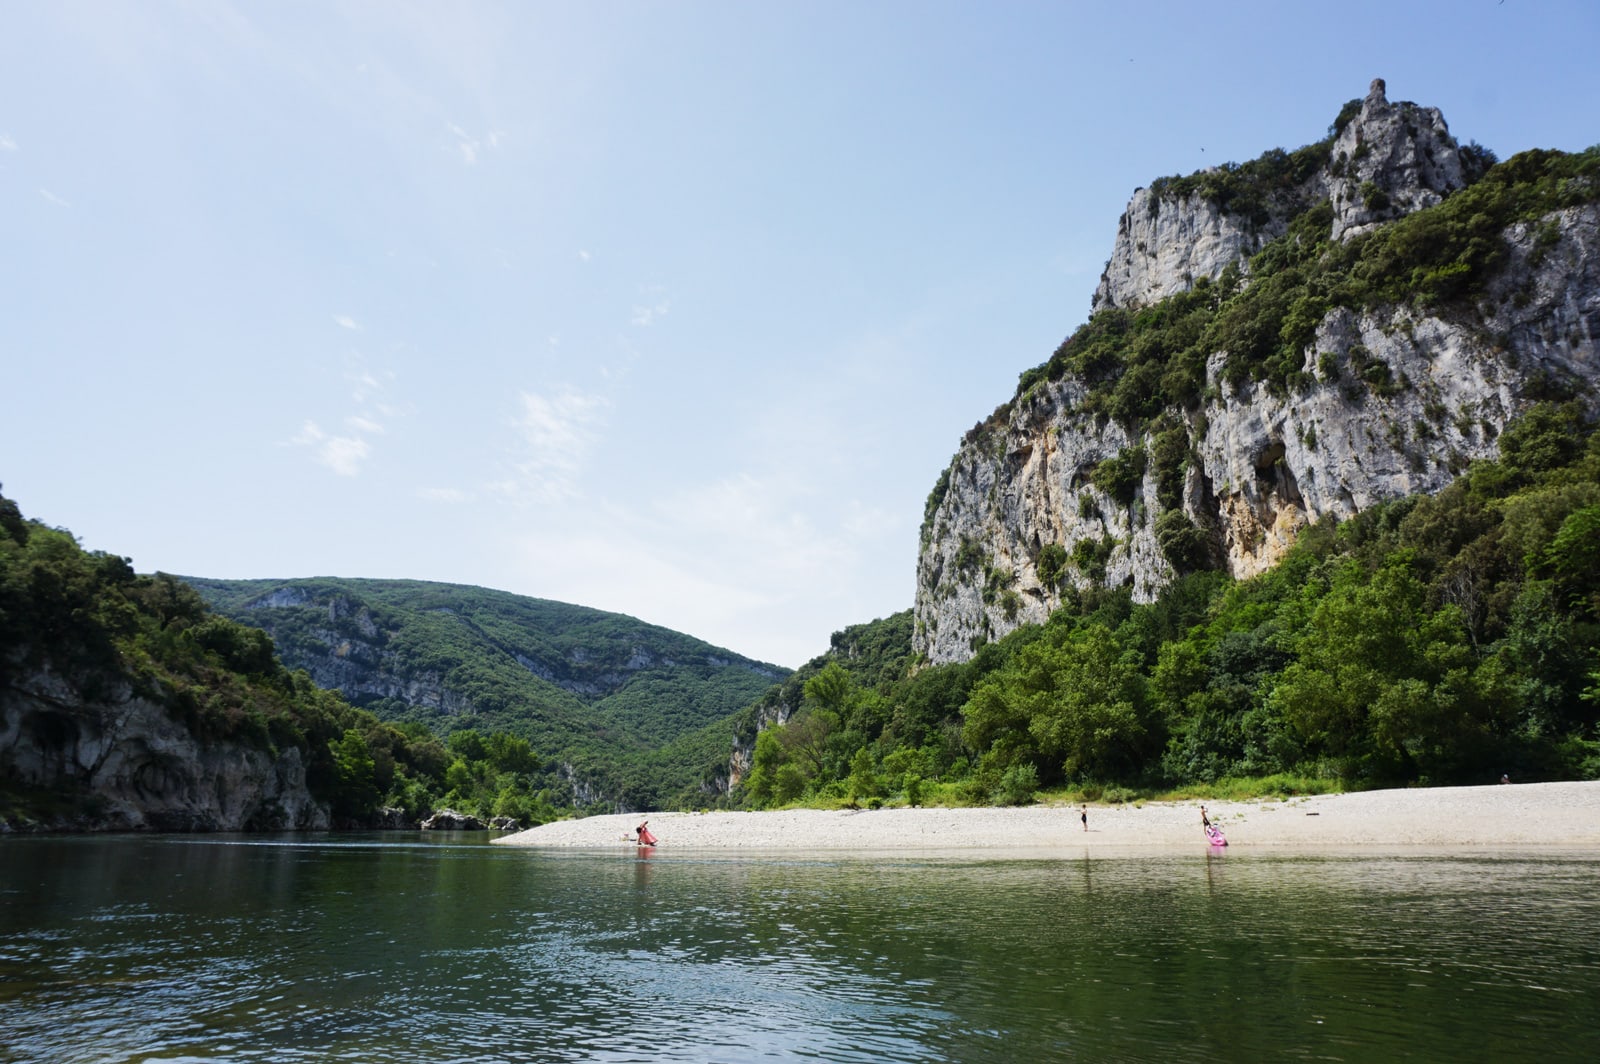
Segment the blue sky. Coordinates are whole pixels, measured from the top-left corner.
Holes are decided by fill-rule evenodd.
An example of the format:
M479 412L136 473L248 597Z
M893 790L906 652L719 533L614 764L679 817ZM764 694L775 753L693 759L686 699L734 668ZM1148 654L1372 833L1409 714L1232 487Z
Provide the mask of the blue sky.
M29 516L71 529L87 547L131 556L137 569L219 577L375 576L471 583L627 613L789 667L826 650L831 631L910 607L923 500L960 440L1083 320L1129 194L1155 178L1318 140L1344 102L1384 76L1390 97L1440 107L1455 134L1506 155L1534 146L1579 150L1600 140L1600 4L1522 0L1424 3L951 3L929 2L212 3L62 1L0 6L0 484Z

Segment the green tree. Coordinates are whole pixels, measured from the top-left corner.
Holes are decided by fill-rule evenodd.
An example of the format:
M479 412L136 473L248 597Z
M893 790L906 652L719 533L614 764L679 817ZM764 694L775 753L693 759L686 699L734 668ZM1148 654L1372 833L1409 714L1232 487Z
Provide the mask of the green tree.
M829 661L824 668L805 682L803 690L806 700L839 717L845 714L856 689L855 682L846 670L836 661Z
M1425 606L1424 588L1411 571L1411 553L1399 552L1367 582L1355 567L1347 566L1327 596L1318 603L1296 648L1296 659L1284 670L1272 696L1286 718L1307 740L1308 748L1337 758L1343 775L1387 782L1423 776L1440 781L1483 759L1490 747L1503 692L1495 670L1479 671L1460 611L1451 605L1430 612Z
M1593 621L1600 621L1600 504L1575 511L1566 517L1543 553L1541 568L1553 577L1562 604L1578 615Z
M867 747L857 749L851 760L850 774L847 780L847 792L852 801L881 797L883 792L882 782L877 774L875 762L871 752Z
M1209 562L1210 544L1209 537L1180 509L1171 509L1162 513L1155 523L1155 536L1164 558L1176 573L1181 574L1205 568Z
M997 804L1012 806L1029 804L1034 801L1039 785L1037 769L1030 763L1020 763L1012 766L1005 770L995 791L994 798Z
M335 815L357 818L371 814L377 807L380 794L375 782L375 763L364 735L356 728L347 728L339 739L328 744L337 773L338 784L333 803Z
M913 808L920 806L922 798L923 778L915 773L908 773L904 775L903 788L907 805Z
M836 713L819 706L802 709L779 733L781 741L789 756L788 760L812 779L827 775L831 753L831 743L839 723Z
M1055 590L1066 575L1069 559L1064 547L1057 543L1050 543L1042 547L1035 562L1037 576L1041 584Z
M774 729L764 729L757 734L752 756L752 768L742 784L750 801L758 807L764 807L772 803L777 796L778 770L788 762L788 756Z
M773 791L773 801L777 804L786 804L800 798L805 792L807 785L806 777L794 763L785 763L776 769Z
M529 774L538 768L538 760L530 743L525 739L502 732L494 732L483 743L483 756L498 773Z
M487 760L489 756L489 750L486 738L477 729L463 728L450 733L447 742L449 750L460 758L470 762L479 762Z
M1124 653L1107 627L1095 623L1075 633L1070 640L1040 663L1041 671L1048 671L1051 696L1042 700L1029 726L1044 753L1060 757L1065 774L1105 778L1134 769L1150 740L1140 664L1134 654Z

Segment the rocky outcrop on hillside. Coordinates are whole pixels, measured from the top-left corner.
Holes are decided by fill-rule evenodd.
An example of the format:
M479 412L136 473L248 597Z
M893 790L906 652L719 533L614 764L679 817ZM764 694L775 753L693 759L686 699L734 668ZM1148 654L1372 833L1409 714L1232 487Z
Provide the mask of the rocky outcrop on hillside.
M756 737L763 731L786 724L798 707L781 697L764 699L754 707L736 730L726 776L719 776L710 783L708 794L728 794L747 777L752 768Z
M1592 401L1600 389L1600 204L1591 199L1500 233L1506 252L1474 306L1433 307L1420 302L1332 309L1317 324L1290 389L1226 375L1227 351L1210 355L1202 398L1149 419L1116 420L1085 409L1090 383L1072 374L1029 389L968 436L931 498L918 563L915 646L933 663L965 660L981 645L1025 623L1041 623L1074 588L1131 586L1136 601L1149 601L1176 576L1174 556L1249 577L1275 564L1304 525L1331 514L1343 519L1386 499L1441 489L1473 459L1494 457L1499 432L1552 385ZM1253 215L1238 214L1197 191L1168 199L1147 188L1134 194L1095 300L1096 310L1145 306L1237 267L1314 203L1332 200L1332 239L1350 241L1393 219L1439 203L1465 181L1463 159L1437 110L1388 102L1378 80L1356 114L1318 155L1326 161L1291 187L1269 186L1252 203ZM1156 454L1181 452L1181 484L1163 489ZM1124 491L1108 490L1098 469L1127 461L1131 480Z
M1147 304L1188 289L1197 278L1218 279L1228 266L1243 264L1267 239L1282 234L1283 222L1269 219L1257 225L1224 212L1219 205L1197 193L1167 197L1147 188L1137 189L1119 223L1116 244L1091 301L1093 309Z
M330 812L309 793L301 751L292 747L280 754L234 741L201 739L157 701L134 693L124 681L91 698L50 670L36 669L0 686L0 775L12 786L60 795L60 811L51 822L22 825L44 830L161 831L165 832L327 829Z
M681 675L698 679L721 670L745 675L752 690L782 677L782 670L732 655L687 637L625 618L586 646L581 638L563 638L562 627L608 614L557 603L547 604L504 593L415 582L352 581L234 582L189 578L215 609L270 633L285 664L306 670L319 687L337 690L358 706L392 700L448 717L482 712L483 685L463 681L462 650L498 665L513 665L541 687L544 695L570 707L604 700L645 676ZM550 616L518 614L524 602L549 608ZM633 640L620 647L617 632Z
M1286 230L1291 219L1322 199L1331 199L1334 209L1333 236L1345 240L1414 210L1435 204L1464 183L1462 154L1438 109L1387 100L1385 82L1376 78L1355 114L1329 139L1289 155L1277 151L1243 167L1215 168L1185 179L1164 181L1136 190L1120 220L1113 250L1092 299L1092 310L1147 305L1191 287L1199 278L1217 280L1229 266L1247 271L1249 257ZM1247 203L1235 191L1238 185L1250 185Z
M1333 237L1345 241L1385 222L1435 204L1465 184L1460 151L1440 111L1406 102L1389 103L1384 80L1375 78L1356 118L1335 136L1326 176L1318 175L1319 193L1331 199L1334 208Z
M287 613L317 619L297 633L298 638L280 643L279 652L292 667L305 669L320 688L339 691L348 699L360 704L376 699L395 699L447 715L470 713L474 707L468 697L450 687L440 669L417 668L389 647L390 634L378 624L368 606L341 594L317 596L304 587L288 586L273 589L250 602L238 618L261 627L276 636L274 619Z

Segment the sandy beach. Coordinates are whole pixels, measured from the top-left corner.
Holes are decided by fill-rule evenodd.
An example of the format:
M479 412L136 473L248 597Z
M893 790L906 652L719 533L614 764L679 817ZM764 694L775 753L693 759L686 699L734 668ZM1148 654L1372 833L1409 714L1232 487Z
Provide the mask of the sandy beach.
M1205 847L1198 801L1088 806L1088 831L1083 830L1078 806L1057 805L1014 808L902 808L855 811L806 810L605 815L548 824L496 839L500 845L602 849L631 845L632 830L645 818L659 842L656 852L684 850L904 852L911 851L1001 851L1043 857L1084 851L1139 852ZM1204 803L1209 816L1226 834L1230 850L1375 848L1387 850L1525 849L1529 848L1592 849L1600 856L1600 781L1374 791L1276 800Z

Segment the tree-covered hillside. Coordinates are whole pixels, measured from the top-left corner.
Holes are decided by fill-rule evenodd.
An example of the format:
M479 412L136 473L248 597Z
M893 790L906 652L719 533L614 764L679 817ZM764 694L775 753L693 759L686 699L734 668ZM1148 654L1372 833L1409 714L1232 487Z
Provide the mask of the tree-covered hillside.
M183 766L166 765L170 752L138 748L120 752L115 709L134 698L153 702L203 747L228 743L277 758L296 750L312 798L326 805L336 825L373 824L380 804L399 808L412 822L443 806L482 816L507 815L529 824L567 812L563 794L547 789L555 768L523 739L502 733L458 732L446 744L417 722L391 726L280 663L268 634L213 613L187 583L168 574L138 575L127 557L84 551L68 531L25 518L14 501L0 496L0 703L9 709L0 732L0 823L14 827L94 828L104 799L96 790L99 764L141 757L151 768L138 785L159 803L163 786L183 775ZM50 780L24 780L17 758L25 758ZM38 704L41 692L53 710L24 713L18 707ZM98 751L98 764L80 760L86 748Z
M723 722L788 674L782 667L756 662L677 632L614 613L475 587L414 581L317 578L281 581L188 579L218 612L268 631L286 662L388 722L418 722L444 737L458 730L501 731L526 739L570 783L575 803L606 802L645 808L682 800L702 782L708 757L727 756L733 733Z
M1213 785L1224 778L1284 776L1286 785L1362 786L1493 782L1505 772L1518 780L1600 777L1600 435L1590 412L1575 403L1537 405L1499 439L1499 460L1475 463L1445 491L1383 504L1342 523L1327 519L1306 530L1283 563L1261 577L1239 582L1206 570L1179 579L1153 604L1134 604L1126 588L1073 593L1045 625L1023 626L964 662L892 674L853 675L837 649L800 672L767 703L790 699L788 722L762 731L741 796L756 807L794 801L918 801L934 784L955 801L1023 802L1041 787L1074 786L1091 793L1113 786L1160 788Z

